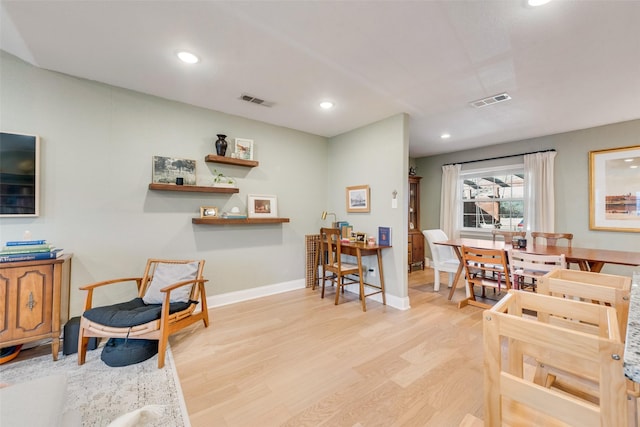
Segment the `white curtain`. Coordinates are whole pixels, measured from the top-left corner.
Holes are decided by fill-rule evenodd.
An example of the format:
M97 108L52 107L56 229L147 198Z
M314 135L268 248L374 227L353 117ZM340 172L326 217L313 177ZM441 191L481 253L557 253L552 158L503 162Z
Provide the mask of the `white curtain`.
M460 178L461 164L455 164L453 165L444 165L443 168L441 198L440 227L450 239L460 238L461 206L461 188L459 180Z
M554 161L556 152L542 152L526 155L524 157L525 185L524 196L525 228L527 232L537 231L544 232L555 232L555 226L554 217L555 213L554 192Z

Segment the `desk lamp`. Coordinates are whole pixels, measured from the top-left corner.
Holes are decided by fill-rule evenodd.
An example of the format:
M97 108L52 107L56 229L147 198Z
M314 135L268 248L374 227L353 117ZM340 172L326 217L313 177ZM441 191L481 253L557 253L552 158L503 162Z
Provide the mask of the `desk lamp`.
M322 220L326 220L327 215L333 215L334 217L334 222L331 224L332 228L336 228L337 218L335 214L336 213L330 213L326 211L323 211L321 216Z

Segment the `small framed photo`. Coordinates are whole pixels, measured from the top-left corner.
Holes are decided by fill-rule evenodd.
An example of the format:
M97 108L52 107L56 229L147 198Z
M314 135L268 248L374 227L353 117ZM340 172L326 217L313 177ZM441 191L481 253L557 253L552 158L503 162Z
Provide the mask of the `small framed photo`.
M248 218L278 218L277 205L277 197L273 195L259 195L249 194L247 203L248 211Z
M201 218L210 217L218 217L218 207L204 206L200 208L200 216Z
M590 178L590 193L589 198L590 216L590 230L597 230L632 232L640 232L640 162L640 145L626 147L593 151L589 152Z
M368 185L361 185L357 186L346 187L346 202L347 212L370 212L370 189Z
M354 241L363 243L366 242L366 233L362 232L356 232L355 235L356 240Z
M236 158L240 159L249 160L253 160L253 140L239 138L235 138L235 149L234 153Z
M176 178L182 178L183 185L196 185L196 160L157 156L153 156L152 173L152 183L176 184Z

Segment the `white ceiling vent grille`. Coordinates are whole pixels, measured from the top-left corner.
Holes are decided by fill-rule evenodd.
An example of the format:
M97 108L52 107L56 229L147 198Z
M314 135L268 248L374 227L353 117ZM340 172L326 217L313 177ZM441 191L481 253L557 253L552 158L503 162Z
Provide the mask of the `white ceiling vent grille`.
M263 106L267 107L271 107L276 104L274 102L266 101L262 99L246 94L242 94L239 99L244 101Z
M506 93L502 93L492 96L471 102L470 101L470 105L476 108L479 108L497 103L509 100L512 98Z

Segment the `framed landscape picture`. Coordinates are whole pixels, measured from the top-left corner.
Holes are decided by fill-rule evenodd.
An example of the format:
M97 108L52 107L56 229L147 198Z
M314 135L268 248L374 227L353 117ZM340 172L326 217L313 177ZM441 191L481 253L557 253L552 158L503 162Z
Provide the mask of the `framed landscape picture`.
M347 212L370 212L370 190L368 185L361 185L357 186L346 187L346 202Z
M278 218L277 205L277 197L273 195L259 195L249 194L247 203L248 217L251 218Z
M591 151L589 157L590 192L589 196L590 214L590 229L597 230L632 232L640 232L640 145L621 148Z
M162 183L167 184L171 183L176 184L176 178L183 178L183 185L196 185L196 160L157 156L153 156L152 175L152 183Z

